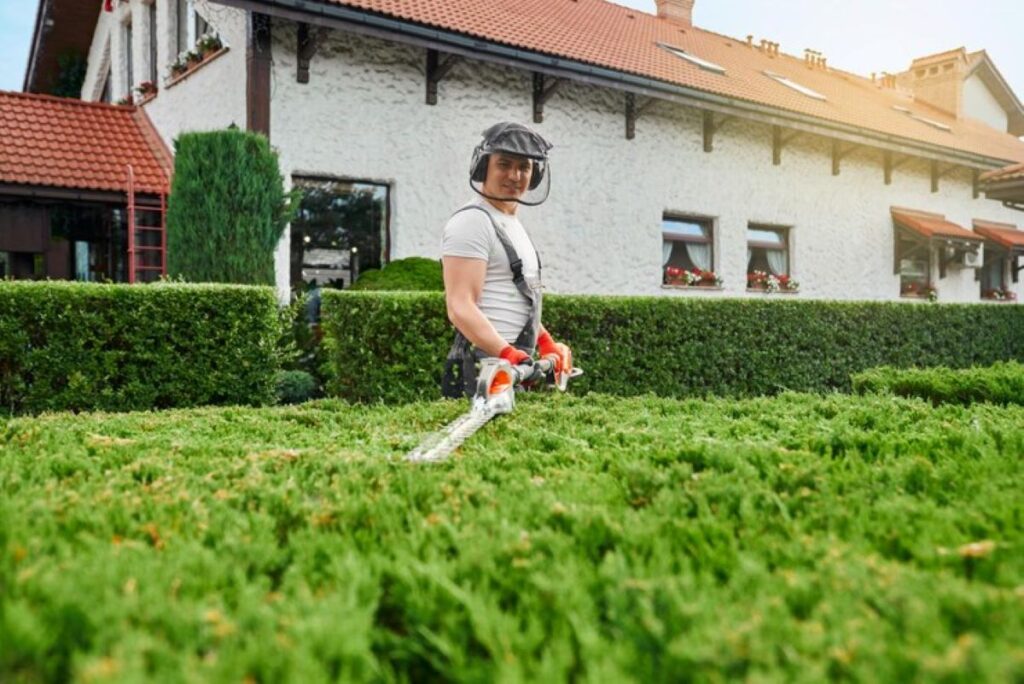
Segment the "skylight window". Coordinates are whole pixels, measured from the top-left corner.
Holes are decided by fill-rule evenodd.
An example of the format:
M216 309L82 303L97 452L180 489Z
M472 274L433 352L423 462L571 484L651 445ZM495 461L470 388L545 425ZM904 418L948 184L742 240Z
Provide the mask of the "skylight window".
M783 76L770 71L763 71L764 74L783 85L792 89L808 97L822 101L827 101L827 97L811 89L801 85Z
M679 48L659 43L659 46L686 61L708 71L722 75L726 74L725 68L711 62L702 59L688 53Z
M915 120L940 130L947 132L951 132L951 127L940 122L914 114L910 109L894 104L893 109L906 115Z

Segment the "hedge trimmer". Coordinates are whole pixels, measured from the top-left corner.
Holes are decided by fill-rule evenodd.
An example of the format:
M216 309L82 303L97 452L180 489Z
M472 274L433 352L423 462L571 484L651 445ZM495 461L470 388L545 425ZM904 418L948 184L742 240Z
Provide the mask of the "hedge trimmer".
M523 385L543 381L562 391L566 391L569 379L577 377L583 373L582 369L571 367L571 357L563 369L557 369L554 361L549 358L542 358L532 363L513 366L503 359L489 358L481 362L476 389L468 412L426 439L423 443L406 455L406 460L416 462L435 462L444 460L467 439L495 416L509 413L514 409L516 388Z

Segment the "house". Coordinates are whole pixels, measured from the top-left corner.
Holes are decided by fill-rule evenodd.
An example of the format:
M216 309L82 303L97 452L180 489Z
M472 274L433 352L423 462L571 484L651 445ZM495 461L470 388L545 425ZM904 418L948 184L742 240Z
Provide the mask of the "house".
M319 279L344 287L347 275L408 255L438 256L440 230L452 211L473 196L467 183L470 153L484 127L502 119L529 122L553 143L551 200L536 209L524 209L524 221L544 256L550 291L681 296L796 296L804 298L895 300L933 295L942 301L1003 300L1020 293L1018 253L991 237L992 228L1014 243L1023 215L982 193L981 174L1024 161L1024 108L986 53L958 49L917 59L902 73L858 75L839 70L817 51L794 57L770 39L724 36L692 25L693 0L656 0L657 14L643 13L602 0L122 0L96 4L95 21L76 24L91 33L83 100L119 100L147 79L158 86L138 103L168 146L181 131L222 128L234 124L265 133L277 149L289 184L307 190L302 215L285 235L275 257L280 291ZM53 56L63 49L76 0L43 0L24 89L37 90L54 77ZM180 57L212 30L219 38L202 56ZM694 277L698 269L716 277Z
M173 158L141 110L33 94L0 92L0 278L58 278L88 281L149 282L166 272L163 219Z

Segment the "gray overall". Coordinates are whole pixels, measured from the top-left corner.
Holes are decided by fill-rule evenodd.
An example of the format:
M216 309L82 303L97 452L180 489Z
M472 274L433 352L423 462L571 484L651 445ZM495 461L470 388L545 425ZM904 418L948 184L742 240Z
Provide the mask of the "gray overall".
M486 209L477 205L471 205L458 210L455 214L469 210L481 210L488 218L508 258L515 286L526 300L530 303L530 313L526 324L512 345L529 354L533 354L541 323L542 298L540 272L540 258L537 252L538 278L536 285L530 286L522 272L522 261L504 230L498 224ZM476 388L476 379L479 360L489 355L474 347L460 331L456 330L454 341L447 355L442 383L442 395L447 398L457 398L472 397Z

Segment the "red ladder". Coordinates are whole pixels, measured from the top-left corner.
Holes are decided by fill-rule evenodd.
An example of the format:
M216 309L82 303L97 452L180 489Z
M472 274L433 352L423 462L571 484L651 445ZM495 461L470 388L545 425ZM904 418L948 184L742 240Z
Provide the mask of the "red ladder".
M160 192L155 195L155 203L140 203L136 198L134 171L130 163L127 167L127 185L128 283L136 283L141 275L145 283L155 278L147 278L146 274L154 274L158 277L166 275L166 192ZM155 224L148 223L140 225L137 220L140 215L156 215ZM158 254L156 260L148 255ZM156 236L155 240L146 236Z

